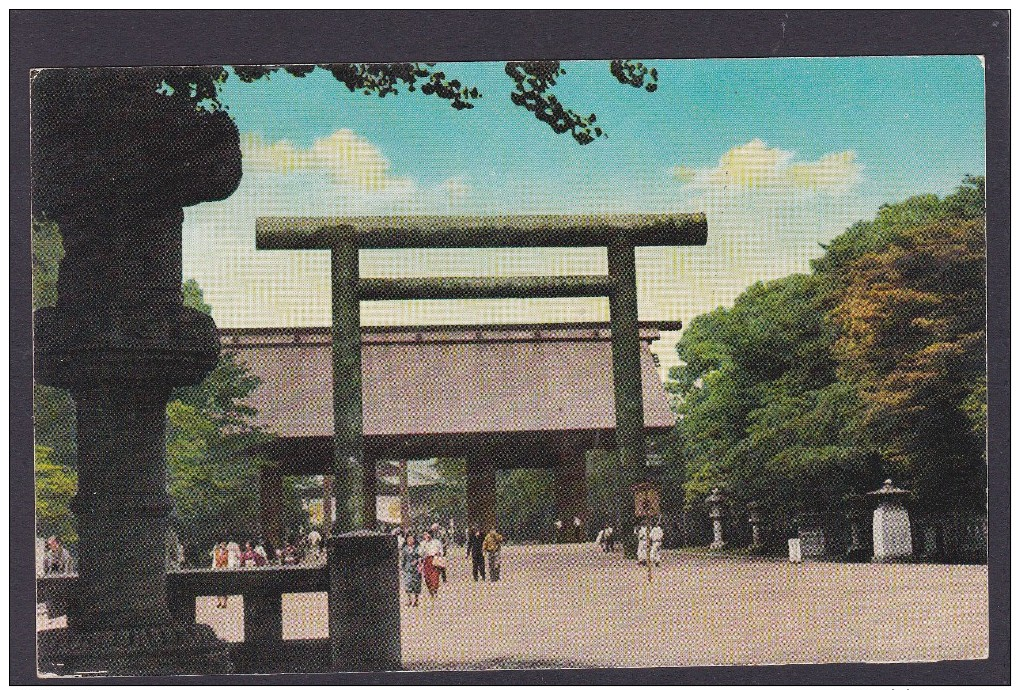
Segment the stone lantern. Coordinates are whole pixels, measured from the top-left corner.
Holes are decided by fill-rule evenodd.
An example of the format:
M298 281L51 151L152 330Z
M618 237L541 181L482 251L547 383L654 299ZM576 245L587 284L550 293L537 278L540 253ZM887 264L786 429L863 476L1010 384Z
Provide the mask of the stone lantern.
M887 479L881 489L867 493L876 499L878 504L873 513L873 562L892 562L908 560L912 557L912 542L909 515L904 503L912 492L894 487L892 479Z
M752 532L752 550L756 552L760 551L762 547L760 535L761 512L758 502L752 501L747 504L748 514L748 521L751 526Z
M718 486L714 487L710 495L705 501L709 508L709 516L713 522L713 541L710 547L713 550L721 549L726 545L723 536L722 515L724 498Z
M58 223L66 252L59 269L57 304L35 312L36 381L68 390L77 406L78 488L71 505L79 533L78 577L69 603L68 627L39 634L39 656L42 669L67 673L101 672L116 675L155 675L213 673L231 670L227 649L206 626L172 616L167 603L165 551L172 504L168 494L165 452L165 408L174 388L198 383L216 364L220 344L212 318L182 304L182 207L229 197L241 179L239 132L227 113L199 109L189 98L164 95L159 89L169 73L165 68L40 70L32 78L32 140L33 212Z

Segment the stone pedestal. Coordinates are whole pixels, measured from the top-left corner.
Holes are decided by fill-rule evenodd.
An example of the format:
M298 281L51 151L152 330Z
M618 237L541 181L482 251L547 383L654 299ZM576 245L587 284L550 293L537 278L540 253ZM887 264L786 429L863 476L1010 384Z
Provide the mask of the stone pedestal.
M913 554L910 522L908 511L903 504L910 492L894 487L892 480L886 480L881 490L868 493L877 499L878 505L873 513L873 562L893 562L910 560Z
M168 676L190 674L220 674L233 672L226 645L217 639L210 626L175 622L167 625L106 630L83 631L72 628L43 631L38 634L39 666L40 673L62 675L142 676Z
M329 631L332 650L332 665L334 671L366 671L399 670L401 666L400 592L396 537L369 531L355 531L330 537L327 541L329 581Z
M877 507L873 514L873 525L874 561L883 562L909 560L912 555L911 528L907 509L901 505L883 504Z

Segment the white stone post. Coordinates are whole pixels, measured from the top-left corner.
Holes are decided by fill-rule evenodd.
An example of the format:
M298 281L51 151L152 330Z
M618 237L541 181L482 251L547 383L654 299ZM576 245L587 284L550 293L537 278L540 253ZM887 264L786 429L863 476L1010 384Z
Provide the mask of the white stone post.
M912 556L912 545L909 515L903 502L911 492L894 487L891 479L887 479L881 489L868 493L877 498L879 502L873 514L873 562L891 562L909 560Z

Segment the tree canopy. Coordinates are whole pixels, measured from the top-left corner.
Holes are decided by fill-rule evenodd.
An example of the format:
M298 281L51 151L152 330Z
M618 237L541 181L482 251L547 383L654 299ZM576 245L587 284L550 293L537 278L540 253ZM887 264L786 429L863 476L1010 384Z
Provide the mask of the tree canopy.
M682 366L673 369L669 386L677 400L679 444L670 459L682 466L687 506L697 505L713 486L724 486L734 502L755 501L775 513L836 511L847 494L874 490L886 475L914 491L918 506L926 510L981 510L984 504L985 467L984 440L986 414L984 180L968 177L957 192L944 198L926 194L883 207L873 221L857 223L831 242L808 275L794 275L749 287L731 306L692 319L677 346Z

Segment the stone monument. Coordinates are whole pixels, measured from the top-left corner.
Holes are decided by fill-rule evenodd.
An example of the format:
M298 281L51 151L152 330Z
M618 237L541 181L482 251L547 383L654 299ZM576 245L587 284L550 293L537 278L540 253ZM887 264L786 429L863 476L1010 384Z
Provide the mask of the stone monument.
M226 648L208 627L172 617L167 606L165 549L172 505L166 489L165 408L173 388L198 383L215 364L220 348L214 320L182 304L181 279L183 206L229 197L241 177L239 132L227 114L198 109L190 97L160 93L168 69L87 69L41 70L32 76L32 145L33 213L58 223L66 253L59 269L57 305L35 314L36 377L39 383L68 389L76 404L78 492L72 503L80 537L78 579L69 604L68 628L39 634L40 669L51 672L128 675L213 673L231 670Z
M892 479L887 479L881 489L867 493L878 500L878 504L873 513L873 562L893 562L911 560L913 552L910 521L908 511L904 504L912 492L894 487Z

